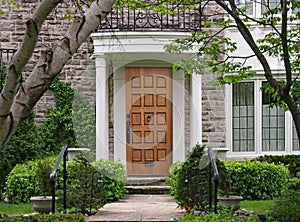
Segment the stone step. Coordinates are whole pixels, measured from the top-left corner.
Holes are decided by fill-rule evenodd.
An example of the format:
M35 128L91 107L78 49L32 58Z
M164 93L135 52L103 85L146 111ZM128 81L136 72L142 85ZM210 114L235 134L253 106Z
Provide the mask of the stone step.
M166 186L166 182L165 182L168 177L166 176L164 177L129 177L128 176L126 185L129 186Z
M140 186L125 186L129 194L154 194L152 195L159 194L169 194L169 186L163 185L157 185L153 186L149 185L148 186L144 185Z

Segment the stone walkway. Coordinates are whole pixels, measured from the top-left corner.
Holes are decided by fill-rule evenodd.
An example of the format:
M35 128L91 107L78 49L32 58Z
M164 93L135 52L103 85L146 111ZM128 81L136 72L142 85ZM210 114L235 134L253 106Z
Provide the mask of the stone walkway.
M106 205L97 212L95 216L86 217L86 221L94 222L99 221L126 221L130 222L135 221L172 221L176 218L182 217L185 211L178 208L174 198L167 194L161 195L148 195L134 194L130 194L125 198L118 202L112 203Z

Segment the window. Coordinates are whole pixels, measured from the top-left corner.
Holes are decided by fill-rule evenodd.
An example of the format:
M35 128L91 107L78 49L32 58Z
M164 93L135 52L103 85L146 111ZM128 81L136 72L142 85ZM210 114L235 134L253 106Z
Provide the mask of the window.
M241 9L244 8L246 9L246 14L249 15L254 15L254 2L251 0L237 0L236 3L237 7Z
M233 143L233 151L254 151L254 84L252 81L247 83L241 83L233 85Z
M265 13L270 10L281 7L280 0L257 0L259 1L251 0L236 0L236 4L237 8L242 9L246 9L245 13L249 16L258 17L259 17L264 13ZM291 10L292 15L293 14L297 14L295 13L299 12L299 8ZM298 3L291 2L291 4L296 4Z
M262 0L261 4L262 4L261 8L263 14L264 13L270 10L270 9L274 9L278 7L281 7L280 2L280 0Z
M265 151L284 151L285 147L285 118L284 111L282 108L276 107L270 108L270 106L269 106L273 100L273 99L269 93L266 93L262 92L262 146L262 150Z
M292 118L290 114L285 112L283 108L277 107L269 107L273 99L269 93L263 93L260 89L264 82L260 80L254 80L256 81L242 82L238 83L231 86L231 114L227 115L231 118L230 130L231 141L229 145L234 153L250 152L260 154L265 153L269 154L278 153L300 152L300 148L295 129L292 123Z
M298 138L296 130L295 124L293 124L293 130L292 134L293 132L292 145L293 151L300 151L300 147Z

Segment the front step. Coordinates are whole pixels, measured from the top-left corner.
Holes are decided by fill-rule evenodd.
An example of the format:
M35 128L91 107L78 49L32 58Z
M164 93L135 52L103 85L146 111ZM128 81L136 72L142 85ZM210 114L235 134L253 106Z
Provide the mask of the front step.
M169 186L125 186L129 194L162 194L169 194Z
M168 177L128 177L127 182L126 188L129 194L169 194L169 186L167 186L165 182L167 178Z
M131 186L163 186L167 184L165 182L168 177L167 176L163 177L133 177L131 176L127 178L127 182L126 185Z

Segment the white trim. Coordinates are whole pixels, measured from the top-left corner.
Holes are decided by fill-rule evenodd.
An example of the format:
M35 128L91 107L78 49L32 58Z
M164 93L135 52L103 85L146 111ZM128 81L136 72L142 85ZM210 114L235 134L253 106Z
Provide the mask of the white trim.
M193 74L191 77L191 96L190 101L191 99L190 106L190 130L191 128L190 137L190 149L197 143L201 144L202 142L202 90L202 79L201 75L197 74Z
M107 160L109 156L108 135L108 97L107 74L107 67L106 60L102 55L98 54L95 60L96 70L96 160L103 158Z
M113 38L111 33L92 33L94 45L96 61L99 53L108 61L106 62L113 66L114 74L113 85L114 83L113 101L114 123L114 159L126 165L126 139L125 124L126 120L125 87L125 72L124 67L128 66L133 67L171 67L174 62L189 57L189 53L177 54L169 54L165 52L164 47L166 44L170 43L175 39L188 36L191 33L175 33L155 32L151 33L143 32L127 32L129 33L116 32ZM173 111L173 162L185 160L185 126L186 122L185 115L185 80L183 71L173 71L173 89L172 93ZM192 103L197 105L192 109L193 115L189 121L194 122L190 125L191 141L201 141L202 137L202 123L201 118L202 114L201 97L201 77L197 76L193 81L193 97ZM108 125L104 127L100 125L98 119L105 118L108 120L107 110L100 111L102 103L98 102L97 117L97 132L107 131L101 135L107 137L105 144L108 143ZM97 66L97 76L102 67ZM109 158L106 152L104 157ZM98 148L97 153L102 149ZM104 75L101 79L103 82Z

